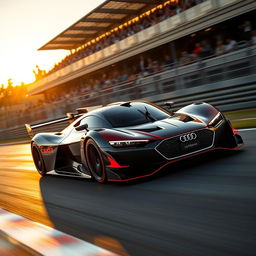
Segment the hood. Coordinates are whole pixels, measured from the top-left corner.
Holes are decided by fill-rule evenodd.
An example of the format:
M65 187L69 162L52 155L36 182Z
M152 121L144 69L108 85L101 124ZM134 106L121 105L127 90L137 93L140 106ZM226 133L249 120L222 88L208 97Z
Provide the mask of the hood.
M168 137L174 136L181 133L185 133L190 131L204 128L205 124L199 122L193 121L186 122L178 120L177 118L172 117L162 120L153 122L134 126L125 128L118 128L109 130L109 132L113 134L116 138L121 139L121 138L134 139L162 139Z

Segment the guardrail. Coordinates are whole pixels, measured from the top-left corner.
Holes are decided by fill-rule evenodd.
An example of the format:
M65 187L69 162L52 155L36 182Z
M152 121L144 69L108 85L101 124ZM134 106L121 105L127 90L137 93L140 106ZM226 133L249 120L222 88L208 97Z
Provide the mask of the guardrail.
M252 46L225 55L197 62L187 66L177 67L135 81L103 90L99 94L92 98L86 98L86 96L80 96L72 99L58 102L37 108L21 117L12 115L9 113L3 118L7 127L16 127L0 130L0 140L15 138L26 137L26 132L23 123L35 123L64 116L66 112L73 112L76 108L84 106L87 107L106 104L117 101L125 101L137 99L142 99L156 103L160 105L167 101L175 101L175 107L178 108L196 101L203 101L208 102L218 107L223 111L235 110L256 107L256 46ZM39 132L48 131L58 131L64 128L68 123L55 125L42 129L38 129Z

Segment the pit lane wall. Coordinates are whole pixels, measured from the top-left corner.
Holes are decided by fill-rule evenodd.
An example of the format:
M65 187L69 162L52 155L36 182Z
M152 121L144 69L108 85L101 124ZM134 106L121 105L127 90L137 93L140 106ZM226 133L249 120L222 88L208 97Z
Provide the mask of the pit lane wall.
M222 83L211 84L211 86L205 85L198 88L183 89L176 91L172 94L166 93L156 95L143 98L145 100L157 103L157 104L162 105L168 101L175 101L175 109L177 109L193 102L200 101L208 102L216 106L223 111L230 111L243 109L256 108L256 75L252 75L246 77L233 79ZM0 130L0 141L3 141L13 139L25 138L29 139L24 125L20 125L15 127ZM35 130L35 133L42 132L51 132L60 131L65 128L68 124L68 122L61 123L55 124L49 126L40 128Z

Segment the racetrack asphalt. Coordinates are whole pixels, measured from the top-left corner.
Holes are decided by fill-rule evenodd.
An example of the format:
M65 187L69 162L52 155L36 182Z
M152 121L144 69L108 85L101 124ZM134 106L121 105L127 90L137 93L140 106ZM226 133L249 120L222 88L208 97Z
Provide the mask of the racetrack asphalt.
M41 178L36 171L31 158L29 144L0 146L0 207L33 220L56 228L62 231L116 252L122 255L155 256L185 256L189 255L202 256L210 255L217 256L227 255L234 256L256 255L256 130L240 131L245 143L244 149L233 152L212 152L189 161L182 162L169 166L153 177L134 182L99 184L89 180L52 176Z

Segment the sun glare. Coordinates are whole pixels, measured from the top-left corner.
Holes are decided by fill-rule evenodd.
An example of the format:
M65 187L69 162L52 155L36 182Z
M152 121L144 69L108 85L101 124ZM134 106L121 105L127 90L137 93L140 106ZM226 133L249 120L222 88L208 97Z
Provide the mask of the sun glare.
M67 1L58 0L52 1L47 0L43 1L38 1L29 0L25 1L1 1L0 30L0 87L3 83L5 87L11 78L14 86L22 83L20 82L29 83L34 80L33 68L34 70L37 64L41 70L49 70L69 52L64 50L54 51L36 51L44 44L79 19L88 12L104 1L102 0L91 0L83 1L79 0Z
M28 83L34 82L35 78L33 70L36 70L36 65L38 65L41 70L46 70L46 71L50 70L53 66L64 58L69 52L64 50L57 50L53 51L37 51L29 55L25 51L24 53L20 52L9 58L15 59L15 61L5 64L5 66L1 67L2 73L1 71L0 84L7 85L7 81L11 78L14 86L19 85L23 82ZM15 55L20 57L16 59Z

